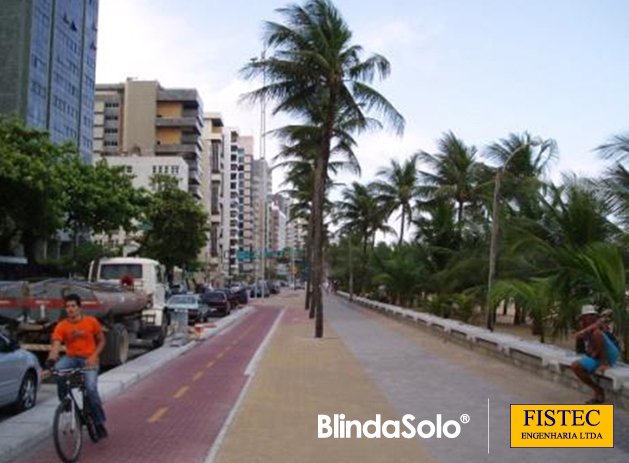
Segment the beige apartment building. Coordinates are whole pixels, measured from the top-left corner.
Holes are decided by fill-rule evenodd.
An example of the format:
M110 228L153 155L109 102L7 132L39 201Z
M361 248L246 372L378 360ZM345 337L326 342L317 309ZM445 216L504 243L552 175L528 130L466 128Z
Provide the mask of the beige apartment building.
M201 99L196 89L163 88L158 81L142 81L129 79L125 82L116 84L96 84L96 92L93 147L95 160L110 156L177 156L183 158L188 166L188 191L199 200L203 200L202 182L203 172L202 151L203 109Z
M227 274L224 263L223 231L222 226L224 222L224 174L225 170L223 120L220 113L212 112L204 114L203 142L204 146L203 158L207 165L206 174L204 178L203 191L208 193L209 200L204 201L207 207L210 220L210 234L206 257L206 280L216 287L223 286L227 278Z

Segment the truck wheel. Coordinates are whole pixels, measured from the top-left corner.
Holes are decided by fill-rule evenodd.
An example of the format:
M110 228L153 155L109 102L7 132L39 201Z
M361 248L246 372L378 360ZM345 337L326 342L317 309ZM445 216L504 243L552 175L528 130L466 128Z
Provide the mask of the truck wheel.
M115 324L111 330L105 333L106 339L106 345L101 360L102 366L115 367L125 363L126 363L129 353L129 335L124 325L120 324Z

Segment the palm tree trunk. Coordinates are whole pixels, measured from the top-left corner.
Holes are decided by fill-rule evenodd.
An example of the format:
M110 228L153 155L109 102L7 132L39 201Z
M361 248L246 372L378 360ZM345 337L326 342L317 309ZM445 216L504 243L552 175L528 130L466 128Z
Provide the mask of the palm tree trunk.
M401 225L400 236L399 240L398 245L400 248L403 242L404 233L406 216L406 210L404 206L402 208Z
M308 266L307 269L306 295L305 300L305 310L309 310L311 306L312 287L311 282L313 272L312 269L313 265L312 256L312 251L311 251L313 240L313 230L314 224L313 219L313 215L310 215L308 222L308 243L311 244L306 247L306 261Z
M330 147L332 135L332 126L334 113L335 101L334 95L331 95L326 122L323 129L323 142L321 156L316 159L315 166L315 171L313 205L313 219L314 223L313 232L313 287L312 304L314 305L315 317L315 338L322 338L324 333L323 320L322 286L323 276L323 207L325 196L328 164L330 153Z
M352 252L352 248L351 235L348 235L349 253L349 294L350 292L349 298L350 302L353 301L354 293L354 276L353 267Z

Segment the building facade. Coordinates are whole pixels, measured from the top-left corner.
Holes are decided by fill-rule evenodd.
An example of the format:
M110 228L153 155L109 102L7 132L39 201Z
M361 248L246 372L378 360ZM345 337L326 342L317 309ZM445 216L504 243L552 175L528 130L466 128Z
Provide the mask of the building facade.
M272 173L266 160L257 159L253 160L252 179L252 195L254 227L254 246L258 256L264 251L267 252L271 250L269 240L272 219L270 203L272 188ZM255 266L256 279L262 279L262 259L258 257L255 262ZM268 258L265 263L267 272L264 274L268 275L269 263Z
M202 153L203 149L202 133L204 120L202 102L196 89L163 88L157 81L138 81L129 79L125 82L118 84L97 84L96 89L96 99L94 113L94 153L95 159L112 156L179 156L188 164L188 190L197 200L203 201L202 181L203 171Z
M16 116L29 126L48 131L54 143L72 142L76 145L83 160L90 163L92 159L92 137L98 21L98 0L2 0L0 7L0 82L0 113Z
M204 201L206 205L210 219L210 234L207 249L206 272L206 280L216 287L224 286L227 276L224 260L223 233L222 225L224 221L224 172L225 168L224 149L223 119L220 113L205 113L204 118L204 128L203 132L204 156L207 161L207 168L205 178L207 186L208 200Z

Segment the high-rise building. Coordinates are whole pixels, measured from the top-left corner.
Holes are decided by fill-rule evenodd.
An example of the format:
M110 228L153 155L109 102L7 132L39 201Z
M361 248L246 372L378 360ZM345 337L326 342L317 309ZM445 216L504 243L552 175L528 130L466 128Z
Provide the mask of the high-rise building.
M136 155L141 156L180 156L188 163L188 191L199 200L203 200L203 193L201 188L203 172L201 155L203 148L202 132L203 128L203 115L202 102L196 89L163 88L157 81L138 81L130 79L119 84L97 84L96 89L96 98L94 114L94 154L97 159L108 156Z
M78 147L81 156L87 163L92 161L92 134L96 56L97 44L98 0L2 0L0 9L0 113L17 116L30 127L47 130L55 143L72 142Z
M206 270L207 274L205 279L216 287L224 286L227 275L223 263L224 256L223 247L222 225L224 221L224 191L224 172L225 168L224 151L223 119L220 113L205 113L204 118L204 128L203 132L204 154L208 166L205 177L207 185L203 193L209 192L208 197L203 203L209 206L208 211L210 218L210 237L208 245L208 260Z
M251 136L240 136L240 144L242 152L241 163L239 166L239 193L241 200L242 219L240 221L239 227L240 249L245 251L246 259L240 259L239 266L239 273L251 280L255 280L255 251L254 228L255 224L254 209L255 205L254 202L252 181L253 159L254 161L253 152L254 138Z
M272 190L272 173L266 160L258 159L253 161L252 180L252 199L254 215L254 246L258 253L270 251L270 244L269 239L271 227L271 221L270 198ZM261 259L257 259L256 266L257 278L262 278L262 274Z
M240 249L240 224L242 220L243 213L241 211L241 197L238 176L241 163L241 158L244 159L244 152L240 146L240 135L237 128L227 127L223 129L225 150L224 151L225 166L224 171L224 220L222 225L223 231L224 265L228 280L232 280L239 276L239 264L238 257Z

